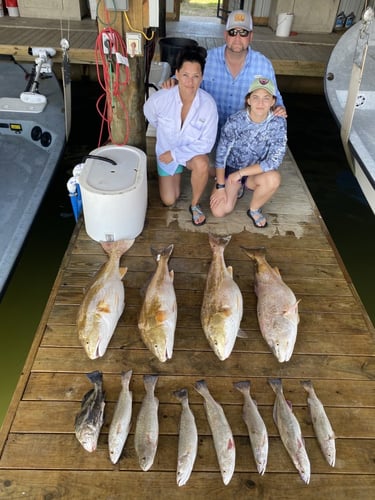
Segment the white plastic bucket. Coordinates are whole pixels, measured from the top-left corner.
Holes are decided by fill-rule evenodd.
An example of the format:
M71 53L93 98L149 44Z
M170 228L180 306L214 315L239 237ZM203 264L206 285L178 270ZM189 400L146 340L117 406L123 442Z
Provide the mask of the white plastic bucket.
M132 239L137 237L143 230L147 206L147 159L145 153L139 149L131 146L124 146L108 145L92 151L84 163L79 179L86 233L96 241L116 241L122 239Z
M276 36L283 37L288 37L290 34L292 24L294 15L293 13L280 13L278 16L277 21Z

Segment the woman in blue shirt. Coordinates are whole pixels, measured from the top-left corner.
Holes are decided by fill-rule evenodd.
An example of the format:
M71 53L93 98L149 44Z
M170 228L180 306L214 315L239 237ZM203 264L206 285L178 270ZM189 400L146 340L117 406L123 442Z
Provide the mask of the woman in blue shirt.
M179 84L169 89L162 89L152 94L144 105L144 113L150 124L156 128L156 147L157 166L159 177L159 191L162 202L167 206L172 206L180 196L181 174L185 167L191 171L191 177L192 197L189 209L192 216L192 223L198 227L206 222L205 216L201 209L199 202L207 184L209 175L209 154L213 147L216 139L218 119L217 109L214 99L205 91L200 88L205 64L206 50L201 47L187 47L178 54L176 65L176 76Z
M269 78L259 77L253 81L245 98L245 108L230 116L222 128L216 152L216 185L211 195L210 204L213 215L217 217L222 217L234 210L238 197L239 187L243 184L245 188L253 192L247 214L252 220L256 227L263 228L267 226L267 221L261 210L262 206L270 199L279 187L281 179L278 169L282 162L286 151L287 143L287 130L285 118L273 115L273 110L276 100L275 86Z

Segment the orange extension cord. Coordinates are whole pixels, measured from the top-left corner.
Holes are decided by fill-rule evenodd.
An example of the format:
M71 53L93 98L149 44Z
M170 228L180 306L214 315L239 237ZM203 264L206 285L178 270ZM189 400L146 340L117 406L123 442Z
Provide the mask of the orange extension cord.
M127 143L129 136L129 120L128 111L122 96L124 89L128 84L130 80L130 72L126 44L118 32L110 27L106 27L99 34L96 40L95 55L96 53L96 66L98 82L103 90L103 94L98 98L96 106L98 112L102 120L98 147L102 144L104 128L107 124L108 134L108 139L112 144L123 145ZM111 129L111 125L113 118L113 110L117 105L123 110L126 123L126 132L122 142L118 143L113 141Z

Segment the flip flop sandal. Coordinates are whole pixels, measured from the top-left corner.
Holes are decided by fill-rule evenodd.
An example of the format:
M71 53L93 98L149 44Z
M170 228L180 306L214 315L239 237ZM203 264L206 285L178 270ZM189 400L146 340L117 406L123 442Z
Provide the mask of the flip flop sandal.
M237 199L241 199L244 196L245 188L244 184L242 182L241 186L238 191L237 195Z
M200 222L197 222L200 217L204 215L199 204L197 204L197 205L189 207L189 210L192 216L192 222L194 226L201 226L205 224L206 223L206 219Z
M254 226L261 229L265 228L268 224L266 219L264 215L262 214L261 209L257 210L252 210L248 209L247 212L248 217L253 221Z

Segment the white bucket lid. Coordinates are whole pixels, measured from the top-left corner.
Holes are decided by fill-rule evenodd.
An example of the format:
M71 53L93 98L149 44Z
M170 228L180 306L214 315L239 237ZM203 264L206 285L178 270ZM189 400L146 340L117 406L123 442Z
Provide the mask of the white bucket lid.
M79 183L82 188L94 193L103 194L121 194L132 189L135 189L137 181L137 176L142 174L140 173L141 165L141 156L145 154L136 148L128 146L111 146L102 147L92 151L84 163L84 166L79 177ZM89 157L94 155L96 158Z

